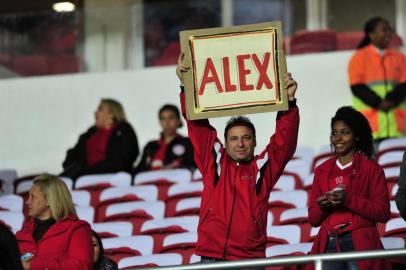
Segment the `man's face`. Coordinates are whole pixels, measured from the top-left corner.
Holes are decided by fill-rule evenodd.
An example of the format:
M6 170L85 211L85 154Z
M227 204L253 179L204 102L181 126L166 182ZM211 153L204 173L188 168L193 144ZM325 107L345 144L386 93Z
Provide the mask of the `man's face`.
M256 141L254 137L253 132L249 127L243 126L235 126L230 128L227 133L227 137L225 141L225 147L228 154L236 161L241 162L248 161L252 159L254 154L254 150L256 146Z

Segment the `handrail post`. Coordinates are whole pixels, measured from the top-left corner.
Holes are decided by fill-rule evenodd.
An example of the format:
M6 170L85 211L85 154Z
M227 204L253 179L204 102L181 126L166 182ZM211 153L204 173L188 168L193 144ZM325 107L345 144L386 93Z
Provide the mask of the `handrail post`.
M315 270L322 270L323 268L323 261L321 259L317 259L316 261L315 259Z

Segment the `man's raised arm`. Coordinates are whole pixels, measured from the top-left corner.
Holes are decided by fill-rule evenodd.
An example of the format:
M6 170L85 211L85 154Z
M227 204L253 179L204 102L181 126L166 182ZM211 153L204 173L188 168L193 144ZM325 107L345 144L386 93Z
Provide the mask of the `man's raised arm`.
M210 161L214 158L213 153L213 149L218 151L222 146L220 142L217 138L217 133L215 129L209 123L208 119L196 120L188 120L186 116L186 109L184 89L184 82L183 77L184 73L188 71L190 67L183 63L182 62L184 54L182 52L179 57L177 66L176 73L180 81L181 85L180 101L182 114L186 121L188 130L189 137L193 145L195 153L195 161L202 174L206 170L207 166L210 166Z

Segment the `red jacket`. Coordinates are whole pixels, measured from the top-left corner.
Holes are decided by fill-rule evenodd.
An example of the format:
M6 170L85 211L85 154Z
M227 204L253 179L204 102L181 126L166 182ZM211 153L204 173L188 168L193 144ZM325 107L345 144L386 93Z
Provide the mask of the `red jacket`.
M350 178L349 184L346 189L347 193L344 207L353 212L354 216L352 223L341 232L351 231L355 250L359 251L364 250L383 249L379 234L376 227L377 222L384 223L389 220L390 214L390 203L384 173L380 165L373 161L358 153L354 153L353 166L354 170ZM315 227L321 226L319 232L311 250L311 254L320 254L325 252L328 239L328 232L333 229L329 227L328 216L328 212L322 212L315 200L329 190L328 183L329 174L336 164L336 157L332 157L316 169L310 197L310 205L308 211L310 224ZM359 261L360 270L378 270L391 269L388 261L382 260Z
M265 150L249 162L245 163L238 163L228 155L217 136L217 132L209 123L208 119L191 121L187 119L188 133L195 150L195 161L203 176L204 188L201 203L196 255L230 260L265 257L265 246L267 238L266 232L269 194L282 172L286 164L292 157L296 149L299 121L298 107L294 106L286 112L279 112L276 121L276 130ZM185 116L184 93L180 94L183 115Z
M87 222L80 220L73 216L69 216L66 220L59 220L47 230L41 239L36 243L33 237L34 225L33 218L25 222L22 229L15 234L18 242L21 255L28 252L34 254L30 266L30 270L41 270L45 269L52 270L91 270L93 266L93 255L92 236L90 226Z

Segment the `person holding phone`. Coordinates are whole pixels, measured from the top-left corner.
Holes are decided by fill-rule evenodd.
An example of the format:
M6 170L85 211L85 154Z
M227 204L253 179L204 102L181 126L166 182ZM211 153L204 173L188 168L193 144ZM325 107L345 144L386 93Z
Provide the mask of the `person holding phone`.
M371 127L363 114L351 107L340 107L331 121L331 129L330 142L335 155L331 158L316 168L310 198L310 205L308 209L309 220L312 226L316 227L320 226L319 232L314 242L311 252L313 254L344 252L358 250L384 249L375 223L388 221L390 214L390 207L388 191L385 182L384 172L380 165L372 159L374 155L374 145ZM374 270L391 269L389 262L385 260L366 260L362 261L342 261L326 262L324 266L327 270L363 269Z
M91 270L93 266L93 257L92 236L90 226L87 222L78 219L71 195L65 183L61 179L52 175L44 174L34 178L27 202L28 214L30 218L25 221L21 230L16 233L16 237L19 247L22 265L24 270L39 270L48 269L69 270L73 269L78 270Z

